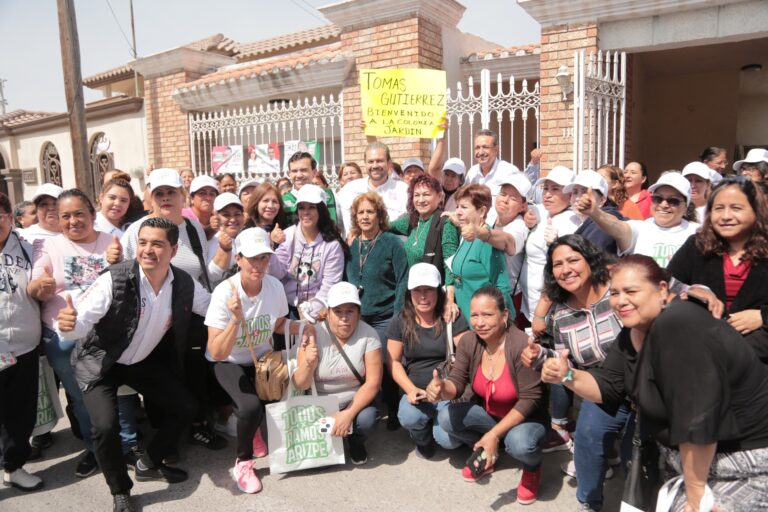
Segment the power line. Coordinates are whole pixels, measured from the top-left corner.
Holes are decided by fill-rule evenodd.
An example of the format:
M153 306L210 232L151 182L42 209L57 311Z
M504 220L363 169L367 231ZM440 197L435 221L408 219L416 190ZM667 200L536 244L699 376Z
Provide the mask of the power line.
M314 7L310 6L312 5L306 4L310 7L309 9L303 5L299 4L297 0L291 0L292 3L297 7L301 9L305 12L318 19L321 21L326 22L326 20L319 16L315 11Z
M130 42L119 21L111 5L110 0L105 0L108 6L113 18L129 48L131 55L133 55L134 49Z

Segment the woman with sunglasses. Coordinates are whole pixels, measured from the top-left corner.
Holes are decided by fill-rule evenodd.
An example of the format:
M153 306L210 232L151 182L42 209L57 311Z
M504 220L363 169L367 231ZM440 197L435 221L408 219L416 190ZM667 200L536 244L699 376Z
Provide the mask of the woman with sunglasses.
M628 254L640 254L652 257L662 268L666 267L676 252L698 228L699 224L684 219L690 202L690 183L679 172L668 172L660 177L656 184L649 188L653 205L652 217L643 221L623 221L601 210L595 201L587 194L583 195L575 205L575 210L587 215L606 233L616 240L620 256Z
M768 281L768 206L765 195L760 187L744 176L724 178L713 190L707 203L707 212L701 229L682 246L667 267L675 279L688 284L695 283L707 286L723 304L727 322L742 334L764 363L768 363L768 290L765 285Z

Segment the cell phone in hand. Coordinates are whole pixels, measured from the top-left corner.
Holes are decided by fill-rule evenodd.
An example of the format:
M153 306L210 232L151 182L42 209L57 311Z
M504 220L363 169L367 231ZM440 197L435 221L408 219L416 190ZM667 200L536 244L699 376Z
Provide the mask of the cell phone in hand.
M472 475L475 479L479 477L485 470L487 457L483 448L479 448L474 451L466 461L466 466L469 467L470 471Z

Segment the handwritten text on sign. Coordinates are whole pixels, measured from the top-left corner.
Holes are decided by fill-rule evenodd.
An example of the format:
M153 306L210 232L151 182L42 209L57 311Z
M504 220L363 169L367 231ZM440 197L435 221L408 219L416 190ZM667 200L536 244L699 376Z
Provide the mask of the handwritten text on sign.
M394 136L424 138L442 137L442 130L437 126L446 114L446 73L440 70L414 69L377 69L375 70L360 70L361 103L366 135L381 136Z

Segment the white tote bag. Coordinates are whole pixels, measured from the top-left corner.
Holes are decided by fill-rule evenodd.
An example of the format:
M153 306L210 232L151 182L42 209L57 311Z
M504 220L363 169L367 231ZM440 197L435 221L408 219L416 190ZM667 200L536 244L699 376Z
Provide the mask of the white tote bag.
M675 501L679 493L684 491L684 480L683 476L677 476L666 482L659 491L656 508L656 512L670 512ZM699 512L711 512L714 507L714 495L709 485L706 484L704 494L699 505Z
M339 412L339 402L337 396L318 396L314 382L311 385L311 395L296 395L292 381L292 377L295 370L295 358L296 348L291 346L286 335L287 350L289 365L289 383L287 391L287 398L280 402L266 405L266 415L268 434L270 469L271 474L278 474L307 469L345 463L343 438L330 435L331 430L329 421Z
M39 357L39 383L38 394L37 417L34 429L32 433L33 436L41 435L52 431L59 419L63 417L63 412L58 393L55 380L54 373L45 356Z

